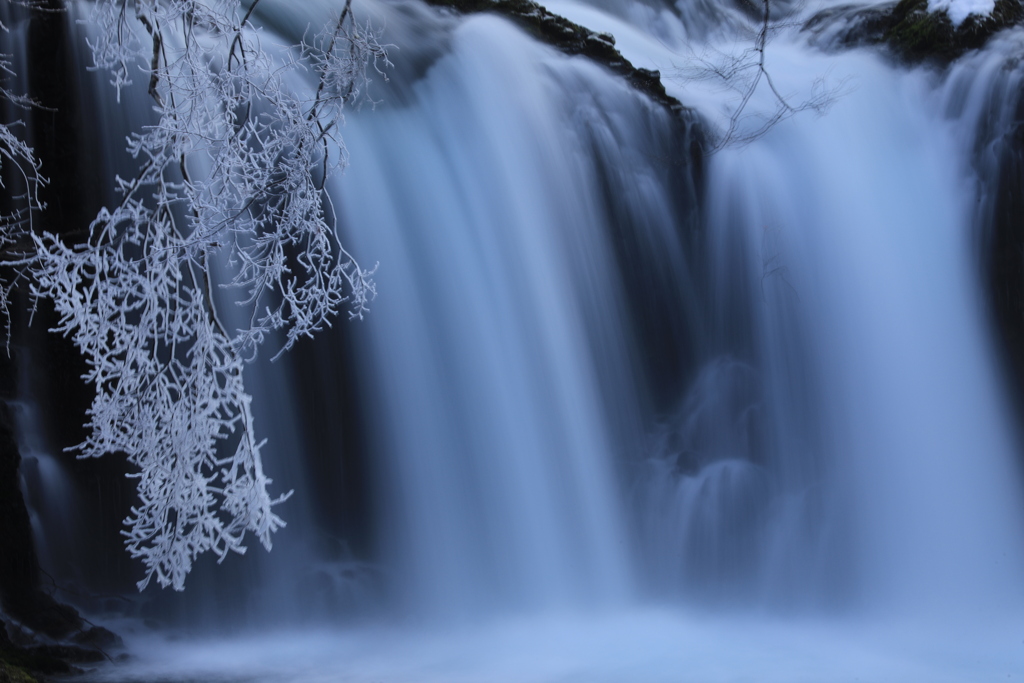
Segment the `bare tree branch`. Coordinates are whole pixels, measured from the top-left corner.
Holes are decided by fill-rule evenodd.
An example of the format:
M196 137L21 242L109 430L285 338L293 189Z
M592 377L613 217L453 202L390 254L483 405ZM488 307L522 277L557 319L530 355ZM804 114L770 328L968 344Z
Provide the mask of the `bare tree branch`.
M728 146L745 145L761 137L780 122L797 114L809 111L820 115L825 113L844 91L844 83L829 85L826 74L815 79L810 88L810 96L795 103L791 101L794 96L785 94L776 85L768 65L768 46L773 35L800 25L772 19L771 0L762 0L762 13L749 47L733 52L727 52L705 46L700 54L693 54L690 64L677 70L677 76L683 80L713 81L737 93L737 98L723 131L713 138L713 151ZM767 86L776 104L769 112L749 113L749 104L763 82Z
M97 29L91 43L96 68L109 71L118 96L132 96L130 73L144 71L157 117L153 124L131 134L127 150L140 163L134 178L114 178L121 201L97 214L84 240L31 230L31 214L38 209L39 163L8 125L0 126L0 159L22 170L25 213L0 219L0 249L17 241L22 252L3 254L36 299L51 299L61 319L55 330L72 337L89 363L84 379L97 389L88 415L90 436L76 448L81 458L123 452L135 467L139 499L125 523L126 547L147 569L140 590L152 580L180 591L196 557L211 550L221 561L231 552L244 553L244 536L251 531L269 550L272 533L285 524L273 509L290 495L270 496L262 461L242 369L264 343L281 333L280 352L323 329L342 310L361 318L375 294L371 270L362 268L342 246L324 207L323 177L343 166L347 158L339 132L343 109L365 94L371 66L378 75L391 63L376 31L357 25L347 2L336 22L310 40L272 54L264 49L261 31L252 25L256 1L243 12L239 0L96 0L91 18ZM248 323L232 331L218 312L218 298L245 308ZM32 105L0 90L12 104Z

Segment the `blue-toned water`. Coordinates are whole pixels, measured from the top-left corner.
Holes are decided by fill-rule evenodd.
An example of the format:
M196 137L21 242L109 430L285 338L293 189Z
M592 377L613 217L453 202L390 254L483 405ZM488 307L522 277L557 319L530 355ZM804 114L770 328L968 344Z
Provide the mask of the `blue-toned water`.
M365 681L995 681L1024 673L1024 526L1019 443L982 271L1002 128L1011 125L1022 33L1013 33L944 71L896 66L877 49L825 50L798 26L827 3L777 7L791 22L775 31L766 53L771 81L789 106L824 105L787 115L748 140L779 112L779 97L761 81L740 113L749 68L721 81L722 64L743 65L758 22L725 4L557 1L548 8L615 39L636 66L660 70L668 91L694 110L673 115L586 59L565 57L496 16L457 17L413 2L362 5L397 48L391 80L373 86L378 105L348 113L344 134L352 165L329 186L344 243L364 264L378 261L378 296L366 321L351 323L275 366L253 366L249 384L268 435L266 471L296 496L279 511L291 523L272 555L199 569L181 603L150 609L156 631L131 618L116 624L136 658L92 672L90 680ZM286 34L328 15L331 2L309 2L302 10L265 0L262 18ZM233 639L165 640L200 626L221 633L228 622ZM734 143L716 148L733 120Z

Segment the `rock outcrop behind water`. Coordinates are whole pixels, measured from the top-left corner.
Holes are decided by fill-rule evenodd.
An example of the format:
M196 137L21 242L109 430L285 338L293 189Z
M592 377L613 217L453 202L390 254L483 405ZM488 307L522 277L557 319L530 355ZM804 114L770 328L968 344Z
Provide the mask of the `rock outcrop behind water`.
M866 8L851 5L826 10L817 14L805 24L804 30L816 34L820 46L832 48L845 48L872 45L884 45L898 58L914 63L924 62L949 63L969 51L981 48L997 32L1021 23L1024 18L1024 4L1019 0L997 0L991 15L969 15L959 26L955 26L945 11L928 12L928 0L902 0L894 5Z

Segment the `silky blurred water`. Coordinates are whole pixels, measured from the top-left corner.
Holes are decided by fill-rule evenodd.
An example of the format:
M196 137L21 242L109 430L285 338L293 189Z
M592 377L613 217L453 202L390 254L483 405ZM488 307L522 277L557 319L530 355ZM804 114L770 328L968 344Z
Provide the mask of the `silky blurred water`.
M393 82L379 85L380 106L350 113L344 133L352 166L329 187L346 246L365 263L379 260L378 295L368 319L345 328L346 346L336 354L356 378L344 401L323 390L335 374L296 380L285 371L254 370L253 392L296 405L263 416L292 448L267 459L298 492L335 485L302 454L337 422L358 421L369 498L362 531L373 540L361 562L376 585L361 598L361 622L318 631L303 623L311 601L289 599L283 586L307 582L322 514L313 503L296 511L292 551L238 582L249 594L245 638L172 641L131 621L120 624L134 658L90 673L88 681L995 681L1024 672L1024 535L1019 452L978 270L986 176L978 161L979 133L1007 93L1013 40L963 60L946 73L896 66L874 49L823 51L796 22L831 4L775 6L793 25L774 30L765 61L776 93L763 78L740 113L749 67L723 83L721 64L748 64L755 21L727 5L556 1L549 8L615 39L636 66L659 69L670 93L697 110L709 155L693 154L695 118L680 122L587 60L559 55L495 16L456 18L410 3L372 5L369 12L399 41ZM788 111L761 135L711 150L731 126L737 141L780 113L779 93L793 110L813 100L828 112ZM293 423L313 405L328 425L318 438ZM303 22L269 2L268 21L287 34ZM310 18L330 6L310 4Z

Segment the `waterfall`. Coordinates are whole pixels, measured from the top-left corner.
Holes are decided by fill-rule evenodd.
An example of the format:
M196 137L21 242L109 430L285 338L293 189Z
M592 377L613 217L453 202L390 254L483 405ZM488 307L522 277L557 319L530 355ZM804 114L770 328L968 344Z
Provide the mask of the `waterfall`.
M967 172L971 160L957 140L959 124L946 118L925 73L895 74L872 55L843 56L856 71L856 89L821 120L781 126L755 150L725 151L714 161L724 166L710 195L712 219L722 230L747 230L747 245L776 230L781 236L783 272L773 260L769 286L777 298L796 298L815 385L818 411L800 417L827 425L824 436L826 504L846 502L846 561L854 564L860 601L898 610L936 609L950 602L1007 601L1019 596L1019 477L1014 467L1014 435L997 374L973 250L972 209L975 189ZM786 317L771 313L771 298L761 350L773 381L792 382L785 354L793 340L775 328ZM775 399L786 413L799 402ZM763 247L756 269L769 261ZM763 179L785 177L786 183L765 183Z
M495 15L456 16L409 1L365 5L399 48L389 83L375 83L377 104L349 113L343 133L352 165L327 186L344 243L364 264L378 260L378 295L366 320L346 322L273 365L262 360L246 371L267 446L266 470L296 497L280 508L289 525L272 554L198 568L186 595L150 597L140 615L187 623L198 614L248 628L248 640L175 646L155 634L138 636L135 664L95 671L95 680L204 678L230 671L242 680L645 680L1002 680L1017 661L1024 594L1024 511L1014 357L1015 265L997 246L1013 242L1019 182L1019 53L1024 34L1016 28L944 69L896 65L877 48L845 49L799 28L821 6L774 5L781 20L765 50L767 77L744 99L755 22L738 4L556 1L548 8L595 31L608 32L635 66L659 70L670 93L694 111L671 114L585 58L567 57ZM260 3L260 19L287 38L322 18L333 6L322 0L297 11L283 3ZM733 121L734 144L714 147Z
M614 596L629 589L623 518L612 477L611 436L604 421L574 273L570 250L579 249L596 273L614 270L600 236L601 219L593 180L574 171L585 157L572 128L558 124L566 114L552 95L561 84L536 72L489 56L488 44L499 54L515 54L527 64L549 56L502 22L484 18L465 23L452 38L451 53L432 66L428 82L415 89L413 111L387 112L352 123L350 153L368 160L366 171L342 178L339 203L352 241L362 253L392 254L394 262L381 264L379 298L360 357L374 377L369 395L372 456L393 479L382 493L392 508L380 533L396 565L410 567L410 591L439 609L475 606L497 595L521 602ZM592 285L612 306L605 324L614 330L616 301L603 282Z

